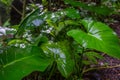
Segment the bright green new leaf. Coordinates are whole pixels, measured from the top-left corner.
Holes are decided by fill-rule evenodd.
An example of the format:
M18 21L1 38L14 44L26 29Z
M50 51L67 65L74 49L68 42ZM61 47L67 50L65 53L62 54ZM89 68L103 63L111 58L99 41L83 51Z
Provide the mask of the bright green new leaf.
M57 67L58 69L64 77L67 77L72 73L74 65L74 61L71 59L70 50L68 44L69 43L62 41L64 42L53 43L49 43L45 45L42 46L42 48L46 54L47 54L52 57L53 57L53 58L57 63Z
M115 32L106 25L100 22L97 22L89 20L82 20L82 24L83 24L85 28L84 32L83 30L72 30L67 33L69 36L73 37L75 41L76 41L81 45L86 48L94 49L100 51L104 52L113 57L120 58L120 43L118 38Z
M0 54L0 80L20 80L25 76L29 74L34 71L44 71L48 66L51 62L49 59L44 56L43 57L43 52L40 48L36 47L19 48L18 48L12 47L8 49L4 52Z

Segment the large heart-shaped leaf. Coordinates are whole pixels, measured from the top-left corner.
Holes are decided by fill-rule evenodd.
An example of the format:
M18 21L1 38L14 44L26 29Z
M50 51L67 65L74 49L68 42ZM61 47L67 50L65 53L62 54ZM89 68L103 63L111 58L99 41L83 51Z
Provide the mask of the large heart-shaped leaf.
M119 40L117 36L113 30L111 29L106 25L100 22L97 22L89 20L82 20L82 24L83 24L85 29L84 31L82 30L72 30L67 33L68 35L73 37L75 40L76 41L82 45L83 47L93 49L104 52L111 56L118 58L120 58L120 44Z
M71 58L70 51L69 47L67 43L63 41L64 42L53 43L49 43L43 46L42 45L42 49L43 49L45 53L54 58L54 59L57 63L57 67L58 69L64 77L67 77L72 73L74 65L74 62Z
M0 54L0 80L20 80L25 76L34 71L44 71L48 66L51 62L49 59L44 56L43 57L43 52L40 48L36 47L30 47L22 49L20 48L18 48L12 47L8 49L4 52Z

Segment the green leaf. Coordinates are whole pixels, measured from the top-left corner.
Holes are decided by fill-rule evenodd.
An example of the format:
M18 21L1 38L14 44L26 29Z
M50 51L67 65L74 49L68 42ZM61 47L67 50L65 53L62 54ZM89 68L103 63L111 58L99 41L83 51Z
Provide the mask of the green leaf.
M77 10L70 8L69 8L65 9L65 11L66 15L70 18L76 19L80 18L80 15L78 11Z
M65 0L65 3L72 5L74 7L79 7L92 12L96 13L100 15L108 15L112 13L113 11L113 9L111 8L106 7L108 6L95 6L89 5L79 1L69 0Z
M48 66L51 62L49 59L44 56L42 55L44 55L42 50L40 48L36 47L33 46L33 47L24 48L20 49L22 48L17 48L13 47L9 48L3 53L0 54L0 80L20 80L25 76L29 74L34 71L44 71Z
M17 37L18 35L18 37L22 35L24 31L28 29L32 29L41 25L42 23L43 25L43 20L42 19L43 17L41 13L40 15L40 9L39 8L37 9L32 12L27 16L25 18L20 24L18 30L16 34Z
M86 58L87 58L90 63L94 63L97 64L98 63L97 60L99 59L103 59L105 58L101 55L95 52L87 52L84 54Z
M35 42L32 44L35 46L39 46L43 44L48 42L48 38L45 36L43 36L39 35L39 36L35 38Z
M72 30L67 33L69 37L70 36L73 37L75 41L76 41L81 45L86 48L94 49L100 51L104 52L113 57L120 58L120 44L119 40L117 36L113 30L111 29L106 25L100 22L97 22L89 20L82 20L82 24L84 25L85 29L85 31L81 30Z
M65 20L64 22L66 26L69 25L79 26L80 24L79 23L80 21L69 20Z
M1 0L0 2L2 2L8 6L10 6L13 0Z
M19 39L14 39L10 41L9 40L8 45L12 45L18 43L27 43L28 45L27 41Z
M107 16L113 13L113 9L111 8L109 8L105 6L97 6L97 7L93 6L93 7L91 7L91 11L95 12L95 13ZM93 8L94 7L94 9Z
M57 30L58 32L62 30L65 26L64 22L59 22L58 25Z
M52 43L48 43L48 44L42 46L42 48L46 54L47 54L53 57L54 59L57 63L57 67L58 69L64 77L67 77L72 73L74 65L74 61L71 59L70 50L68 46L68 43L63 41L63 42Z

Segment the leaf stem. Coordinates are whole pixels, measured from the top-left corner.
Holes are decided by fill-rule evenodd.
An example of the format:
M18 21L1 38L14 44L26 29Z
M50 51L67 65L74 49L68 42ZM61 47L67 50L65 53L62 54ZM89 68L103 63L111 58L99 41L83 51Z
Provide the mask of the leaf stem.
M53 66L49 76L47 80L50 80L52 75L53 75L53 74L55 70L56 65L54 61L53 64Z
M13 5L11 5L11 6L15 11L21 15L23 14Z
M80 65L79 70L79 78L82 79L83 65L84 67L83 62L83 58L84 50L84 46L81 53L81 57L80 60L81 58L80 62L79 67Z

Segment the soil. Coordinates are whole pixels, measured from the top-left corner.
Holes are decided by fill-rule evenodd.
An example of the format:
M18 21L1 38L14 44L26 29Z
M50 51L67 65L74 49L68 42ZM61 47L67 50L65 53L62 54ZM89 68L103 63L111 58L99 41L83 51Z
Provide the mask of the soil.
M95 69L86 73L85 72L84 79L85 80L120 80L120 60L113 58L107 55L104 55L105 59L104 60L100 60L98 65L97 65ZM104 65L105 64L107 65Z

